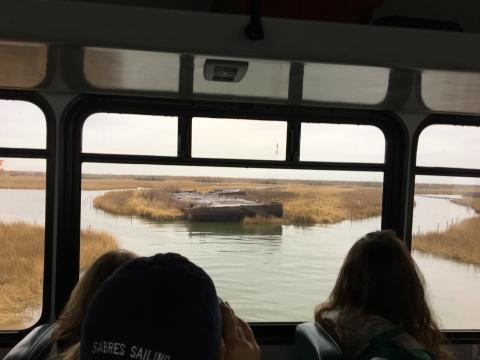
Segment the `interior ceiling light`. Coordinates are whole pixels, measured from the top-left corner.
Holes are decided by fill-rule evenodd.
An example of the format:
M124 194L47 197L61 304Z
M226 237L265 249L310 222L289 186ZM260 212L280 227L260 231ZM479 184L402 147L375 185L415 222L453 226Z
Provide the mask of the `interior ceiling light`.
M248 69L248 62L244 61L238 61L215 59L207 59L204 64L203 71L205 80L211 81L232 82L240 82L244 77Z

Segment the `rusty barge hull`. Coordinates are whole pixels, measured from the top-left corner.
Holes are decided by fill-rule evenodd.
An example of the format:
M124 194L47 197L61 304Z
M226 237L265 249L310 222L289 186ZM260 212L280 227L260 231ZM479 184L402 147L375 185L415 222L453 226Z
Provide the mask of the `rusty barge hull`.
M270 217L270 216L281 217L283 216L283 205L280 203L274 203L270 204L263 204L243 205L229 206L197 207L185 208L183 209L186 219L191 221L214 222L220 221L225 222L229 221L236 222L241 221L246 217L255 217L258 215Z

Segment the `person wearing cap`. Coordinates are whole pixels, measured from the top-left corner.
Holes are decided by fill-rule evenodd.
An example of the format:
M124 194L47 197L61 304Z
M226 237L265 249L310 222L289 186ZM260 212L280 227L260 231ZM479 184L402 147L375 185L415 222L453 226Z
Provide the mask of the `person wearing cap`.
M179 254L167 253L131 260L114 273L98 290L89 306L82 328L80 356L81 360L127 359L132 360L259 360L261 356L259 347L248 324L236 316L234 312L228 304L220 304L212 279L200 268Z

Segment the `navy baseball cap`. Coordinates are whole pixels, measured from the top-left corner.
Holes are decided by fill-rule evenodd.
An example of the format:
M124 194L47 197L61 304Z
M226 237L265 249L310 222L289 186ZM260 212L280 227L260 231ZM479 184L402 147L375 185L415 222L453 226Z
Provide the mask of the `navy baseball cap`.
M133 259L120 268L106 280L97 291L89 306L82 326L80 360L101 359L168 360L217 359L223 331L221 312L214 285L210 277L200 268L179 254L169 253Z

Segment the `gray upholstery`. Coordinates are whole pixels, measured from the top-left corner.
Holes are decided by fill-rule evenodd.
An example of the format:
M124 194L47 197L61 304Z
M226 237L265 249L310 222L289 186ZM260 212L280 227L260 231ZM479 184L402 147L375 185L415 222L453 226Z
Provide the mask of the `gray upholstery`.
M39 326L35 328L14 347L9 352L5 357L4 360L43 360L48 357L52 347L51 335L55 324L51 323Z
M343 359L343 354L339 347L327 332L318 324L314 322L307 322L309 323L304 323L297 326L295 336L295 344L296 360L332 360Z

